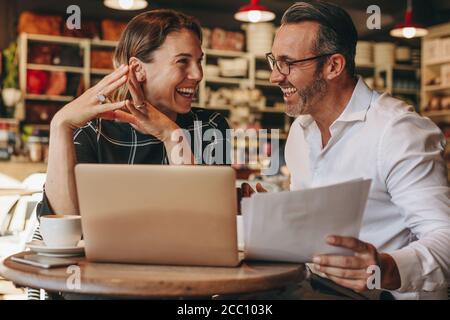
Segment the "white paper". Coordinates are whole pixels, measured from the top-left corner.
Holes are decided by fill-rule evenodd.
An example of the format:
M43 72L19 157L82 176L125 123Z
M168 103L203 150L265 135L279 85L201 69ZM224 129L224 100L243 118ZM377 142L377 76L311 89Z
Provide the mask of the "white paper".
M294 262L310 262L315 254L338 254L347 255L352 254L349 250L328 245L325 241L326 236L331 234L345 236L358 237L362 219L370 187L370 180L358 179L337 184L305 190L274 193L254 193L251 198L244 199L241 205L243 214L245 250L246 259L285 261Z

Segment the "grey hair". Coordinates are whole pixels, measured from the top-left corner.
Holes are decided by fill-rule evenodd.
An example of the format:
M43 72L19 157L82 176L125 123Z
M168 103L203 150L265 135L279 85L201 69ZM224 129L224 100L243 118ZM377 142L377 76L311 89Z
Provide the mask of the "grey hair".
M356 45L358 37L357 31L353 22L348 13L337 5L322 1L315 0L307 2L298 2L292 5L284 14L281 21L282 24L292 24L299 23L303 21L312 21L316 22L320 25L315 44L313 48L315 54L334 53L340 53L345 57L346 63L346 71L351 77L355 77L355 63ZM320 68L323 66L324 60L320 64Z

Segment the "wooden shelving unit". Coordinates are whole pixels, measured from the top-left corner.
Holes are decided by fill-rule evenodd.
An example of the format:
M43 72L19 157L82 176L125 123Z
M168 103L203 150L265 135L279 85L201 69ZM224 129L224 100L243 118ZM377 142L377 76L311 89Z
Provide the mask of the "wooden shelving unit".
M445 65L450 65L450 54L443 48L440 50L433 45L439 43L444 43L443 40L450 38L450 23L446 23L428 28L428 35L422 39L422 52L421 89L421 106L422 114L437 122L450 120L450 109L438 110L426 110L427 107L431 98L436 97L450 96L450 83L446 83L430 84L431 81L440 77L441 67Z

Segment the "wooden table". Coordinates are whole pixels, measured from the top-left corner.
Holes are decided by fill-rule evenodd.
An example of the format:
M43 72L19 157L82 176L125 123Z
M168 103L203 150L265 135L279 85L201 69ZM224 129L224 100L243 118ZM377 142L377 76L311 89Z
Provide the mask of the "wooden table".
M75 273L67 273L67 268L42 269L14 262L9 256L0 265L0 274L17 285L35 288L42 288L48 291L126 297L159 298L194 297L210 297L214 295L235 295L279 289L304 279L306 273L304 264L297 264L270 262L244 262L237 268L220 267L200 267L120 264L104 263L93 263L86 261L85 257L73 258L79 261L80 270L80 288L70 289L67 284L67 279ZM18 256L26 254L23 252L16 254Z

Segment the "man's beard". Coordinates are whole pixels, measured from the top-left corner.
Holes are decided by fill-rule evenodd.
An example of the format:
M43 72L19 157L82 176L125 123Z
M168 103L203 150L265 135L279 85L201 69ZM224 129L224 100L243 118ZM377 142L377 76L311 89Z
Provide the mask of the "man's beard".
M327 84L320 72L315 73L315 77L309 85L302 89L294 93L298 95L298 103L291 104L286 106L286 115L293 117L306 114L310 114L313 108L315 103L326 95Z

